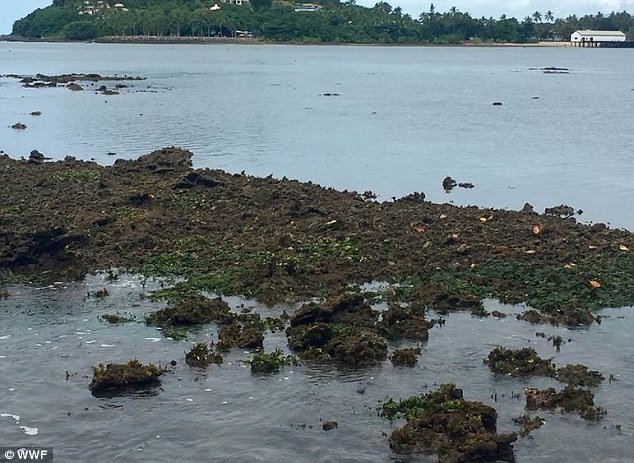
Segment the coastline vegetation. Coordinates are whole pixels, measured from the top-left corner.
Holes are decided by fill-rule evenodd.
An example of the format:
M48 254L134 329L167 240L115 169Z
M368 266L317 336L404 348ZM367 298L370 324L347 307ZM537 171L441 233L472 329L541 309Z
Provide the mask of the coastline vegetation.
M634 34L634 17L626 12L557 18L550 10L544 13L536 12L522 19L503 16L498 18L486 17L476 18L454 7L446 12L438 12L432 3L429 10L416 17L403 13L402 9L381 1L369 8L355 4L355 0L316 0L307 8L287 0L254 0L238 5L220 0L129 0L121 2L114 0L54 0L51 6L37 10L14 23L12 36L28 39L72 40L85 41L106 37L152 37L173 38L246 37L275 42L417 44L502 43L527 43L543 41L567 41L571 33L578 29L622 30L631 38Z

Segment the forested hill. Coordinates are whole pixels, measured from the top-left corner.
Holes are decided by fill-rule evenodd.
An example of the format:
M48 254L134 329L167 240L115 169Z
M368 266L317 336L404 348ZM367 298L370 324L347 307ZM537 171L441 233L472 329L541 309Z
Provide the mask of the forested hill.
M454 8L446 12L438 12L433 6L416 18L404 13L400 9L382 1L370 8L356 5L354 0L342 3L337 0L306 0L314 3L263 0L148 0L54 0L53 5L36 11L15 22L12 35L28 38L44 38L72 40L90 40L105 36L135 36L224 37L245 36L274 41L287 41L345 43L425 43L448 44L468 42L530 42L546 40L569 40L570 34L578 29L622 30L631 40L634 33L634 17L625 12L556 19L552 12L537 12L520 20L503 16L499 18L475 18Z

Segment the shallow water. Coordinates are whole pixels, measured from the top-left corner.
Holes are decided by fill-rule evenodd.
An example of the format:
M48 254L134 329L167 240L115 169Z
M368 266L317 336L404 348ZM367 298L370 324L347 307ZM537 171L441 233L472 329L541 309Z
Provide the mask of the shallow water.
M75 284L44 287L10 286L10 299L0 302L0 434L4 445L53 446L61 461L127 462L131 461L316 462L383 462L408 461L390 453L386 438L394 427L376 414L376 403L387 396L407 397L452 380L465 389L465 397L493 405L499 412L498 429L504 431L515 429L510 419L523 413L524 398L511 398L529 386L562 388L561 384L546 378L528 380L494 376L481 361L496 344L516 348L532 345L542 357L554 357L555 364L582 363L619 379L596 388L595 402L609 411L600 423L587 423L574 414L564 415L557 412L538 412L547 422L529 438L515 444L516 462L624 462L634 453L634 367L634 348L629 337L634 327L631 309L605 309L603 324L577 330L531 325L511 317L504 319L480 319L461 312L447 317L445 326L433 328L416 369L395 368L388 362L371 369L351 371L301 364L268 376L253 376L242 362L251 358L251 354L235 349L225 356L225 364L204 370L189 368L183 361L191 342L214 339L216 329L209 325L180 343L165 338L154 328L138 322L115 327L99 321L99 316L117 311L141 316L159 305L139 296L157 285L142 286L140 279L125 275L112 284L97 275ZM175 359L178 363L153 394L135 394L113 398L94 398L88 390L92 364L126 361L130 358L165 364ZM232 307L253 306L258 313L278 315L284 307L268 309L238 298L227 298ZM560 335L568 341L558 353L548 340L534 336L537 331ZM268 334L264 347L287 349L283 333ZM523 308L486 301L486 309L517 313ZM321 428L321 420L337 420L340 429L325 433ZM99 300L87 297L87 293L106 287L111 296ZM415 461L437 461L432 457L418 457Z
M170 144L194 150L196 166L220 168L231 171L315 181L326 186L376 192L384 199L423 190L432 201L520 209L527 200L538 210L563 203L585 210L579 220L608 222L616 227L633 228L634 120L631 116L634 98L634 63L630 50L561 48L318 47L308 46L43 44L0 43L0 74L90 72L137 75L149 78L123 95L110 97L61 89L24 89L14 80L0 80L0 149L17 156L26 156L34 148L58 160L69 154L106 164L114 162L108 151L129 159ZM446 175L475 183L476 189L444 193L440 184ZM531 69L553 66L571 68L570 74L547 74ZM26 131L15 131L8 127L19 121L29 125ZM36 109L44 113L39 119L28 114Z

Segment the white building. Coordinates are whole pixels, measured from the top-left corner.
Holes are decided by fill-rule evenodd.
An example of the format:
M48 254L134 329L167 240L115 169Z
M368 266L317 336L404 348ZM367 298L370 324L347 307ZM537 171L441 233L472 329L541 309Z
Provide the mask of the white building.
M622 42L626 41L626 34L620 31L608 31L586 30L576 30L571 36L571 42L575 43L592 42Z
M316 4L304 3L305 4L298 5L294 7L294 11L297 12L313 12L317 11L321 9L321 6Z

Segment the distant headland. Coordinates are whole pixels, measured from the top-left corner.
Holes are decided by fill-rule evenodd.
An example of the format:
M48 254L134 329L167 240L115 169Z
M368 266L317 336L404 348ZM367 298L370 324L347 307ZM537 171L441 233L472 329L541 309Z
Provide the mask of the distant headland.
M624 32L630 41L634 36L634 16L624 12L557 18L552 11L536 12L522 19L504 16L476 18L454 7L445 12L437 11L433 4L417 17L402 12L401 8L382 1L371 7L359 6L352 0L343 3L338 0L315 0L311 3L271 0L54 0L51 6L37 10L15 22L11 36L0 36L0 40L19 41L92 41L114 43L283 43L338 44L496 45L511 44L554 46L569 43L572 32L586 29Z

